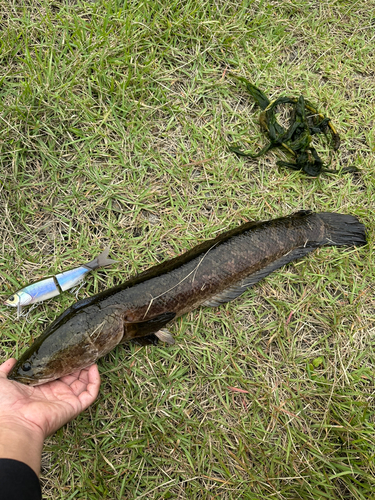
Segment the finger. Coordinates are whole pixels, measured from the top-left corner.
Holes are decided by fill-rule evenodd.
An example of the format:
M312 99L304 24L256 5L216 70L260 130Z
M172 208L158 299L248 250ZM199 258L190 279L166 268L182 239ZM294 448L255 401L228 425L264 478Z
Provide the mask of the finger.
M74 394L78 397L81 393L87 390L87 387L89 382L89 378L88 374L89 372L89 368L85 368L80 371L77 376L75 380L70 383L70 388Z
M78 380L82 381L83 383L87 385L88 379L88 373L89 367L74 372L68 375L61 377L59 380L70 386Z
M100 384L100 376L97 365L95 364L88 369L88 382L86 391L82 392L79 396L83 409L85 409L93 403L97 397L99 392Z
M71 386L79 377L81 372L81 370L80 370L71 374L64 376L59 379L67 385Z
M76 372L76 379L71 382L70 384L70 388L77 397L82 393L87 390L88 385L90 381L90 377L89 373L90 367L83 369L79 372Z
M17 361L15 358L11 358L9 359L0 365L0 377L6 378L9 373L16 363Z

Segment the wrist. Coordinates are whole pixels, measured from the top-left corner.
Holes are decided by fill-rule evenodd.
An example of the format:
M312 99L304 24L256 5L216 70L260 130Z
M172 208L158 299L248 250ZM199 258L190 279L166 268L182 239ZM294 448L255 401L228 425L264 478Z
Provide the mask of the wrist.
M41 439L44 442L45 436L41 427L37 425L18 415L0 415L0 430L6 429L13 430L22 431L25 433L29 433L35 438Z
M39 476L41 461L41 456L44 439L42 431L38 428L32 428L28 423L16 418L0 418L0 458L7 458L17 460L28 464Z

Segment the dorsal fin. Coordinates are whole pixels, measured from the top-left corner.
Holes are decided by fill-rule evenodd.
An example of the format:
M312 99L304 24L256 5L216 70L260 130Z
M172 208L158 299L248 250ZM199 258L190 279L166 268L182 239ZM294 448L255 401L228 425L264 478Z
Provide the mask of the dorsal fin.
M255 284L270 274L284 265L289 263L292 261L303 257L315 249L318 245L313 242L309 242L308 246L298 248L292 251L260 270L243 279L222 292L212 297L208 300L201 304L204 306L216 307L235 299Z

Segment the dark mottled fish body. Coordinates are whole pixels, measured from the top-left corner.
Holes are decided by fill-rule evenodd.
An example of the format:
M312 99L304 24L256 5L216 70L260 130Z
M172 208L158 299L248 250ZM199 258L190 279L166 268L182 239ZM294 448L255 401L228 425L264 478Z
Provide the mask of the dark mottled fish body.
M152 342L168 322L202 305L217 306L234 298L275 270L291 261L302 257L322 245L362 245L366 243L365 228L356 218L348 215L328 213L316 214L305 210L290 216L270 221L244 224L198 246L178 257L154 267L118 286L76 303L57 318L23 355L11 373L9 378L33 385L55 379L91 364L122 342L136 339L141 342Z

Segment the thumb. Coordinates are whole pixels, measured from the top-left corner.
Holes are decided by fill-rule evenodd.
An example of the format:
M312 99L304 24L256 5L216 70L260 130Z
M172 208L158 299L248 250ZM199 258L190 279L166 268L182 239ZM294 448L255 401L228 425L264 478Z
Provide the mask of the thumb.
M18 361L14 358L11 358L9 359L0 365L0 378L6 378L9 373L16 363Z

